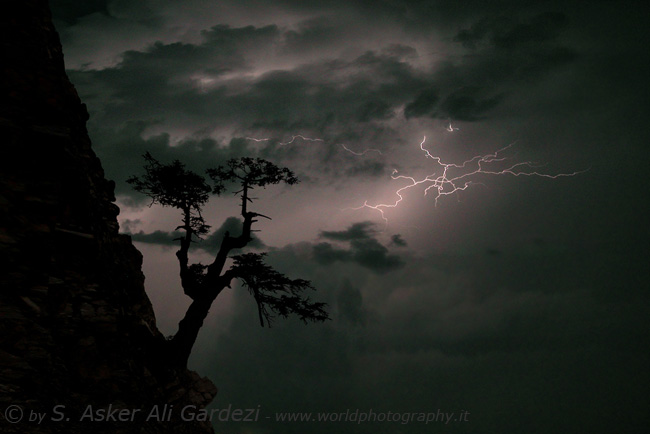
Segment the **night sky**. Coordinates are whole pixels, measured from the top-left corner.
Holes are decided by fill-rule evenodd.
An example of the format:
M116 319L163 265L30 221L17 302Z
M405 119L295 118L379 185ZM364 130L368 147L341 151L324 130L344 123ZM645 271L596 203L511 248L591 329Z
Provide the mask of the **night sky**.
M190 300L182 293L172 238L181 216L176 210L151 206L124 181L143 172L141 155L147 150L164 163L178 158L198 173L240 156L258 156L295 170L301 184L260 190L251 209L274 219L258 223L252 251L269 251L268 261L290 277L309 279L318 290L313 298L328 302L332 321L304 326L298 319L277 320L271 329L259 327L254 300L238 285L218 296L199 338L189 367L212 379L220 391L212 406L262 409L258 423L216 423L217 433L613 433L636 433L649 426L648 321L648 190L650 24L641 2L408 1L210 0L51 1L53 13L62 41L68 73L90 113L88 131L109 179L115 179L122 233L130 233L143 255L146 284L162 333L172 335ZM342 412L357 410L380 412L469 412L468 423L311 423L277 424L266 418L277 412ZM214 197L204 214L213 231L191 252L193 261L209 262L226 230L236 233L240 225L235 197ZM478 169L477 160L444 172L443 164L458 164L484 155L483 173L462 176ZM453 186L434 182L463 176Z

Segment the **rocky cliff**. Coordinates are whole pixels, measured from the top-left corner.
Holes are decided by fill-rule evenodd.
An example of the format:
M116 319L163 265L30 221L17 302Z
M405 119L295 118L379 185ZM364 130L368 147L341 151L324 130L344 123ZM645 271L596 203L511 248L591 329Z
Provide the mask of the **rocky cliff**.
M193 372L168 369L156 350L164 339L157 329L153 310L144 290L141 257L128 236L118 234L118 208L114 203L113 184L105 179L101 164L93 152L85 125L89 114L65 74L60 40L52 24L47 0L25 0L11 3L12 12L4 11L0 18L0 138L2 145L0 188L0 426L1 432L66 433L116 433L213 432L208 423L180 419L180 409L190 405L200 409L214 399L216 387Z

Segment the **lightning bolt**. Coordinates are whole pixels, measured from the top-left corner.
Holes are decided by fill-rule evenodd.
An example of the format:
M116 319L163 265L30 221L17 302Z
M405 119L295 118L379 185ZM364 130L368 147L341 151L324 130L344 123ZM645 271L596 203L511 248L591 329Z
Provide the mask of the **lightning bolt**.
M306 137L302 135L293 135L290 140L286 142L281 142L277 144L280 146L287 146L293 143L297 139L302 139L303 141L320 142L324 142L324 140L319 138L312 138ZM344 144L339 145L346 151L354 155L358 156L362 156L370 152L376 152L383 156L381 151L377 149L368 148L361 152L357 152L350 149ZM262 142L271 140L271 138L261 138L245 137L245 139L250 140L257 142Z
M340 144L341 147L348 152L358 156L362 156L369 152L376 152L380 154L381 155L383 155L381 151L376 149L372 149L370 148L365 150L361 152L356 152L350 149L345 145L344 144Z
M450 121L448 127L446 127L446 130L449 132L453 132L457 130L459 130L460 129L456 127L452 127L452 125Z
M305 141L309 141L316 142L318 141L321 142L325 141L323 139L315 138L310 138L300 135L293 135L290 141L283 143L279 143L279 146L286 146L293 143L297 138L299 138Z
M426 136L424 136L419 146L424 153L425 157L434 160L438 166L436 171L421 179L417 179L411 176L399 175L396 169L391 175L392 180L407 180L408 184L394 191L397 198L394 202L372 205L365 201L363 205L353 208L348 208L344 210L360 210L366 208L378 211L387 226L388 219L385 213L386 209L395 208L404 200L403 193L407 190L421 185L427 187L422 191L426 197L431 190L434 194L434 202L436 206L440 197L451 195L465 190L472 185L483 183L473 181L472 178L480 174L490 175L534 176L554 179L572 176L585 172L586 170L569 173L549 174L536 171L535 169L541 166L531 161L520 162L512 164L506 168L498 170L487 167L490 163L506 162L510 158L499 155L516 144L516 141L490 154L474 156L460 164L442 162L440 157L432 155L430 151L425 148Z

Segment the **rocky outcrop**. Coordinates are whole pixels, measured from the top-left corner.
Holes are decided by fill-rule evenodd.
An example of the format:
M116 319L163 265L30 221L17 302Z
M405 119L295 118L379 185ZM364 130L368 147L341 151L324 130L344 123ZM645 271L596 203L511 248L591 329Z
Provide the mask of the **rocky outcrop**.
M118 234L118 208L114 203L113 184L105 179L101 165L94 153L85 126L89 114L64 72L63 57L59 38L52 24L46 0L25 0L13 3L11 13L1 13L0 130L3 154L0 160L0 426L1 432L32 433L117 433L212 432L209 423L180 419L180 408L203 408L217 393L211 382L190 371L169 369L157 350L165 339L157 330L153 309L143 289L142 258L127 236ZM107 420L99 420L102 414L113 416ZM44 417L38 424L36 414ZM24 419L14 423L21 413Z

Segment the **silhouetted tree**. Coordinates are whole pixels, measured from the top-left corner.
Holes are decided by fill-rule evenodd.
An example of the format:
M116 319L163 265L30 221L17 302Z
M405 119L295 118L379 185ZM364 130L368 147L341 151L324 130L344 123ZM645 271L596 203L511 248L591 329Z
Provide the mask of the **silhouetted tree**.
M177 332L168 342L169 358L174 366L185 367L199 331L213 302L223 289L230 286L233 279L239 279L252 295L257 303L260 324L270 326L275 315L286 317L291 314L297 315L303 322L322 321L329 319L325 303L313 302L303 292L314 289L309 281L300 279L290 279L263 262L265 254L249 253L232 256L232 265L224 271L229 255L233 250L245 247L252 239L252 225L259 217L271 219L261 214L248 211L248 204L253 202L248 193L255 188L283 182L292 186L299 181L289 169L279 167L268 161L257 158L230 159L226 165L206 170L214 185L209 185L204 177L187 169L180 161L176 160L169 164L162 164L147 152L144 156L146 174L140 177L134 176L127 180L135 189L151 198L151 204L174 207L182 211L182 224L175 229L184 231L179 239L180 248L176 253L179 262L181 282L184 292L193 300L179 326ZM226 231L213 263L208 265L190 264L188 255L191 244L209 232L209 228L202 214L202 209L212 194L220 195L232 182L240 188L234 193L241 197L241 214L243 218L243 227L241 235L233 237Z

